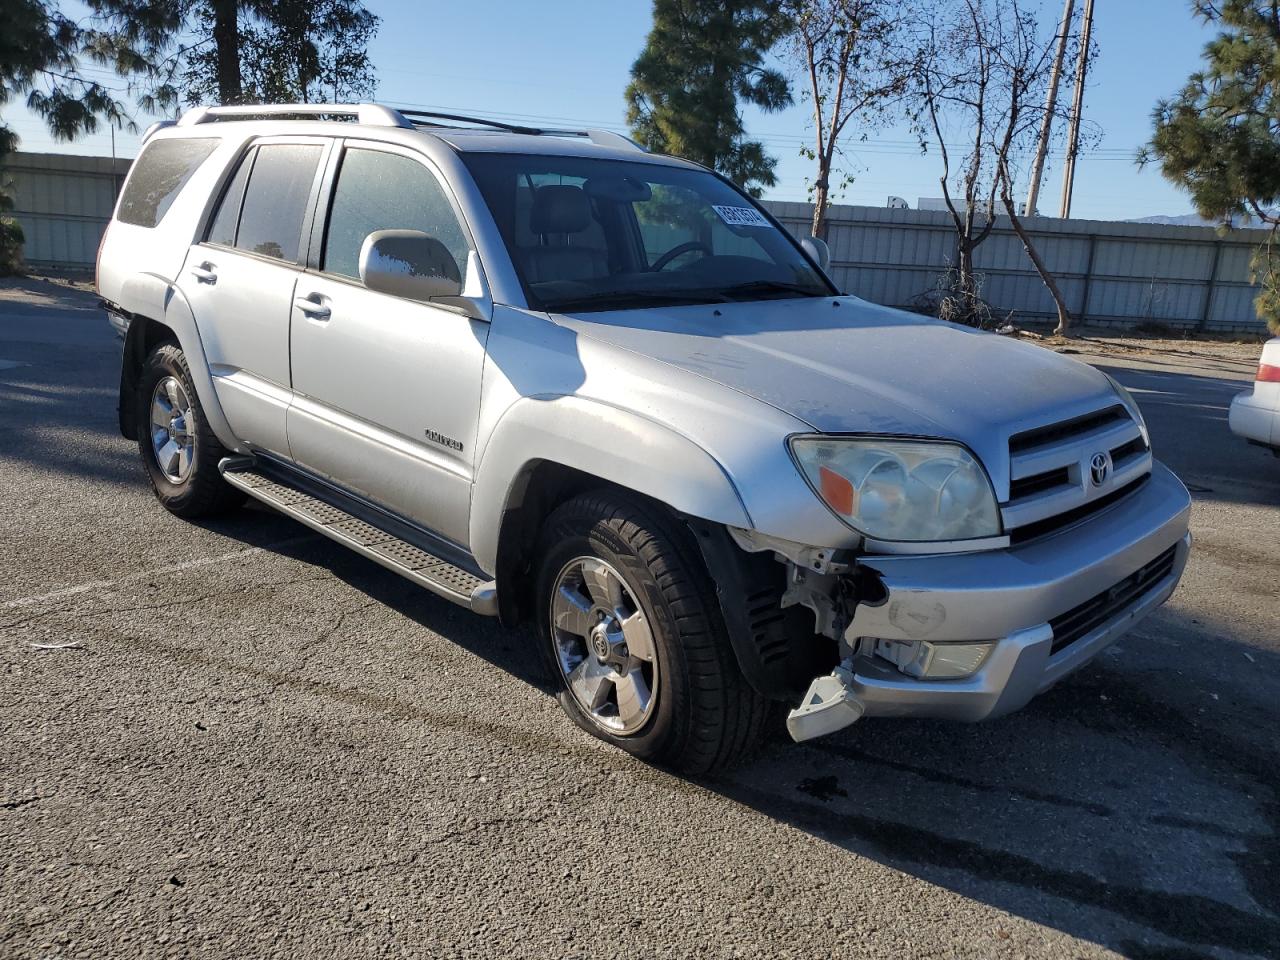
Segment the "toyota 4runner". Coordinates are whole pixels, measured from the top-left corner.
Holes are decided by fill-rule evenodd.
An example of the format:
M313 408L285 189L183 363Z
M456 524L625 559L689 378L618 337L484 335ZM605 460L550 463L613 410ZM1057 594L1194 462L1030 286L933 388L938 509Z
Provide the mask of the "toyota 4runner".
M364 104L196 109L147 133L100 249L97 286L124 344L119 427L138 447L159 501L179 517L209 516L254 497L442 597L513 626L528 619L568 715L590 732L638 756L697 773L731 762L750 748L776 701L792 705L786 724L797 741L832 732L867 715L978 720L1011 712L1093 657L1172 594L1189 555L1189 494L1151 455L1147 428L1132 396L1101 371L1035 346L904 313L839 294L821 240L794 238L751 198L709 169L647 153L616 133L533 129Z

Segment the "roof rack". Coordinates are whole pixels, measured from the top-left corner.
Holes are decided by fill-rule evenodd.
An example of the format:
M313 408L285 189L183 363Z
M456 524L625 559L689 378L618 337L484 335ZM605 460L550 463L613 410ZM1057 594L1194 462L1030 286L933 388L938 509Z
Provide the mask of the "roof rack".
M246 119L261 117L288 118L343 116L353 117L357 123L385 127L412 128L412 124L398 111L373 103L353 104L272 104L196 107L185 112L178 121L178 126L187 126L223 120Z
M569 136L582 137L598 145L641 151L645 149L630 138L607 130L593 129L578 130L538 128L460 114L444 113L415 109L401 109L373 103L343 104L318 104L310 103L195 107L185 112L177 121L177 126L190 126L222 120L251 119L262 117L279 118L351 117L357 123L374 126L414 129L420 127L453 127L451 122L470 124L524 135ZM144 142L156 128L172 125L172 120L153 125L143 137Z
M508 132L530 135L539 135L545 133L542 129L528 126L508 124L504 122L457 114L433 112L419 109L392 108L415 126L447 126L447 124L432 123L431 120L448 120L469 123L502 130Z
M595 144L644 151L643 147L625 136L605 130L595 129L577 130L533 127L466 115L435 112L418 109L390 108L405 117L416 126L449 126L431 121L441 120L468 123L524 135L567 136L585 137Z

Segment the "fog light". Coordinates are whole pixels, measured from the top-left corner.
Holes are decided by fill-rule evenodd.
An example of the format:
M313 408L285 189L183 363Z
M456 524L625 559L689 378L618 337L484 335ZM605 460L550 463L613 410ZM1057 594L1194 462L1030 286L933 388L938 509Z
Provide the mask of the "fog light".
M925 641L906 641L874 639L874 653L892 663L905 674L922 679L957 679L969 677L979 669L995 642L963 643L936 643Z

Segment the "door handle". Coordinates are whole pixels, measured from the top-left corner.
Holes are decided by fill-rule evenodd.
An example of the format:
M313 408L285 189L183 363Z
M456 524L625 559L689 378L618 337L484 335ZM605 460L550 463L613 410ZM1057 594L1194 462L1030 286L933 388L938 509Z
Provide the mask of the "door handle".
M294 301L295 307L311 319L320 320L327 320L332 314L331 308L313 297L317 297L321 295L314 294L308 297L297 297Z
M204 262L190 269L191 274L200 283L216 284L217 280L217 275L215 266L212 263Z

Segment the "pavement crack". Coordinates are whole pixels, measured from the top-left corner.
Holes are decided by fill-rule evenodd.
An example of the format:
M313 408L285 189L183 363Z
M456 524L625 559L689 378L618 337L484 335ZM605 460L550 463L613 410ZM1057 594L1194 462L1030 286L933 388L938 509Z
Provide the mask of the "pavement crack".
M38 795L11 801L0 802L0 809L7 810L15 810L35 803L44 798Z
M318 644L324 643L336 635L345 625L352 616L382 605L378 600L370 600L353 607L339 610L332 623L321 631L313 638L300 646L300 650L305 651Z
M472 835L491 828L517 824L536 824L541 822L540 818L525 816L503 816L499 817L468 821L461 826L447 830L432 839L432 842L439 843Z

